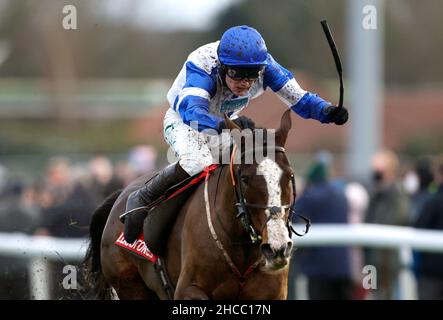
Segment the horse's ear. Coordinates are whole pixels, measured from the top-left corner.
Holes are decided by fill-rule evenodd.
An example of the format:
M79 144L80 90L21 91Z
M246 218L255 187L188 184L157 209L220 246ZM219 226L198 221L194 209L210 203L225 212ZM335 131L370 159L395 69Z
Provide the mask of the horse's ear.
M280 125L276 132L276 144L283 147L285 144L287 139L288 133L290 130L292 125L291 116L291 109L288 109L288 110L284 112L281 118Z
M237 130L241 131L241 128L237 125L231 120L229 118L225 112L224 114L224 120L227 128L231 130L237 129Z

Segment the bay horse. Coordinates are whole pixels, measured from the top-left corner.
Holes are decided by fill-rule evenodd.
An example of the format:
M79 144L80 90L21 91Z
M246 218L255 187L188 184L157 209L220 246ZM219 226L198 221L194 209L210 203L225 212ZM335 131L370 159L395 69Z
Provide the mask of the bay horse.
M262 300L287 299L288 272L292 246L290 221L295 192L294 178L284 147L291 126L290 109L282 115L279 128L275 132L275 160L265 157L259 162L232 164L219 166L206 181L198 186L179 211L167 241L166 252L162 260L169 276L170 282L175 290L173 296L168 295L153 263L140 259L114 243L124 228L118 217L124 212L128 195L146 181L148 177L142 177L125 188L109 196L94 213L90 227L90 242L85 261L88 266L87 275L99 299L110 298L112 288L120 299L258 299ZM239 129L235 123L226 118L228 129Z

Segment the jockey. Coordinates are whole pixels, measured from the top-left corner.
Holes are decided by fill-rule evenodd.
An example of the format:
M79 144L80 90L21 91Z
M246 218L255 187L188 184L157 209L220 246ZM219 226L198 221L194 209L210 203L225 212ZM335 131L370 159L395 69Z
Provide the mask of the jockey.
M210 129L219 133L226 127L223 117L224 112L242 129L255 127L253 121L245 116L239 116L240 111L247 106L250 100L260 96L268 86L291 109L305 119L315 119L323 123L334 123L341 126L348 120L348 111L344 108L338 108L316 95L301 88L291 73L275 61L269 52L262 37L257 30L247 26L237 26L229 29L223 34L221 40L201 46L189 55L168 93L167 98L170 106L164 118L164 137L175 153L179 160L163 169L140 189L130 194L126 206L126 212L147 205L163 194L167 189L202 170L214 162L204 131ZM125 221L125 240L130 243L134 242L141 231L146 213L141 210L128 215ZM196 122L197 126L190 122Z

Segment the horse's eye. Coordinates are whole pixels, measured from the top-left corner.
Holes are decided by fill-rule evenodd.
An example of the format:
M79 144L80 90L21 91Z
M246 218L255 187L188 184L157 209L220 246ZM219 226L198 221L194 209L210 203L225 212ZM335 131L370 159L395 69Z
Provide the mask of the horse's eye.
M249 177L245 176L241 176L240 178L243 183L247 185L249 181Z

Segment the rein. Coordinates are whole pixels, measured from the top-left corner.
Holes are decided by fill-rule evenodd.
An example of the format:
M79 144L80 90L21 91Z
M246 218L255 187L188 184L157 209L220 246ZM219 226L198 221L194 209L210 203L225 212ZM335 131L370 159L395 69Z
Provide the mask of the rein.
M222 243L219 239L215 230L212 223L211 215L209 198L208 193L208 184L210 173L208 170L205 180L204 194L206 213L207 220L210 231L213 238L217 246L222 253L227 263L231 269L234 274L239 278L240 290L241 290L245 287L247 277L255 270L262 260L261 258L248 267L244 274L242 274L232 260Z

